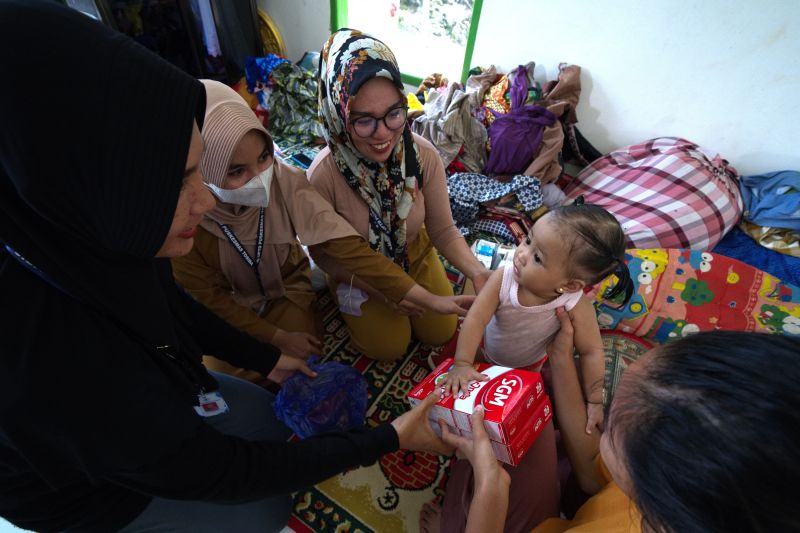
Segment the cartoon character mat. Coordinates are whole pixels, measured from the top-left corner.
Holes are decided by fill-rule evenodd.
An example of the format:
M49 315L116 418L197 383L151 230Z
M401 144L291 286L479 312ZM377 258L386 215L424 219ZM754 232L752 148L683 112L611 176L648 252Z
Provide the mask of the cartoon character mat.
M602 328L613 329L633 334L660 344L691 333L718 329L772 333L800 336L800 288L782 281L774 276L734 259L712 253L685 249L628 249L626 259L635 287L634 296L622 309L614 302L604 300L599 296L596 304L598 320ZM606 287L615 282L613 277L601 283L598 295L602 295Z

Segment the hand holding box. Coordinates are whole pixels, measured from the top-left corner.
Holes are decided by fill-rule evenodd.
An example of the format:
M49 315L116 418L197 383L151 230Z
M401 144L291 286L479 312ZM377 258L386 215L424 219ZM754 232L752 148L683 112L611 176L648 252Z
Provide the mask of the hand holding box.
M470 394L457 397L447 394L431 409L429 417L435 430L439 432L438 419L444 420L452 432L471 438L471 415L476 405L482 405L485 410L484 425L499 460L516 466L552 417L552 409L539 373L477 362L475 370L488 376L489 380L469 382ZM439 366L407 395L413 407L436 389L444 378L453 363L453 359L446 359Z

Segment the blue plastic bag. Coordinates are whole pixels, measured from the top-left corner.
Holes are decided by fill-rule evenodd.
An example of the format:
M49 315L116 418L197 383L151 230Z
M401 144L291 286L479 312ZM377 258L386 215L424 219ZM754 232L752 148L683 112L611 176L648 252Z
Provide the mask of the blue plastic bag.
M304 438L325 432L344 431L363 426L367 407L367 385L365 379L356 369L336 362L318 363L313 355L307 362L309 367L319 374L314 379L299 372L284 382L275 400L274 409L277 416L281 420L300 437Z

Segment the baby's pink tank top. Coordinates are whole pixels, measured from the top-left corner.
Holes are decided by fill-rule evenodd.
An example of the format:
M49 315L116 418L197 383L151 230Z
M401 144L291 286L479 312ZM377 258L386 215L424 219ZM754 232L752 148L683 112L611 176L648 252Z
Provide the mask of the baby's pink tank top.
M527 307L520 304L518 298L519 286L513 275L513 269L508 262L504 267L500 296L500 304L485 330L484 339L485 352L488 359L495 364L518 368L534 365L543 359L547 344L560 328L560 324L555 312L557 308L562 306L568 311L572 310L583 295L582 291L560 295L553 301L540 305Z

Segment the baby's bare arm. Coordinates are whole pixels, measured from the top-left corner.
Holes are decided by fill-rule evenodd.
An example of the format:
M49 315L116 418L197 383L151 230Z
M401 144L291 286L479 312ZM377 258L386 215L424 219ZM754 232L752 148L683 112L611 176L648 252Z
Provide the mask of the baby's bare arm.
M476 298L469 310L461 328L456 348L455 357L456 362L460 361L472 365L486 327L499 305L499 293L502 280L503 268L493 272L481 292Z
M460 330L455 353L454 367L443 382L445 391L456 395L460 389L466 394L468 381L485 378L483 375L474 370L473 365L485 328L499 305L499 293L502 280L503 268L493 272L470 308Z
M591 432L592 428L601 426L603 419L603 399L605 364L604 351L594 308L587 299L581 299L571 312L575 333L575 346L580 356L582 383L585 399L589 407L588 411L589 419L587 426L587 432Z

